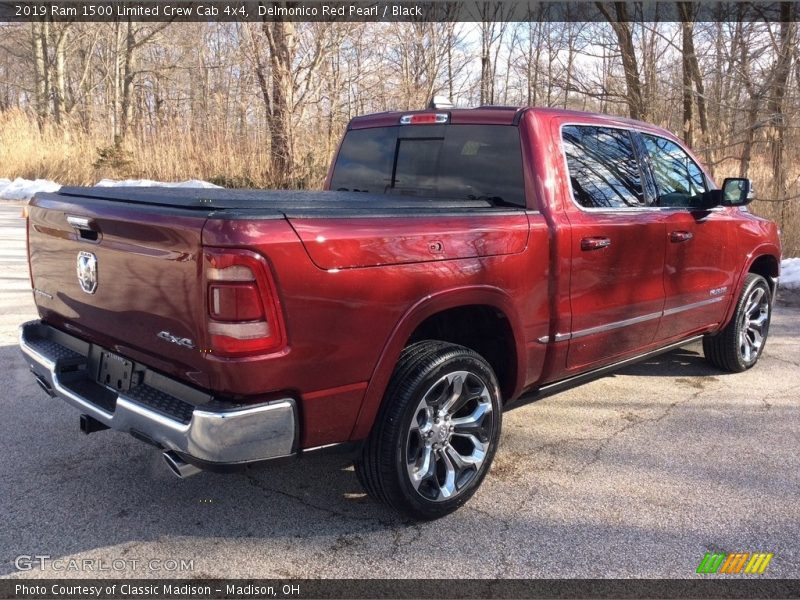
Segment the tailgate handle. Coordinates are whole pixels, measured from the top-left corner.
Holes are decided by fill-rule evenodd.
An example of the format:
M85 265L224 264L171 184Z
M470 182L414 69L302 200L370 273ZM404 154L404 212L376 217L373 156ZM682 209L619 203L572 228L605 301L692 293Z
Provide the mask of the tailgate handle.
M75 216L68 216L66 218L69 225L77 230L81 239L84 239L88 241L97 241L99 236L96 227L95 221L89 217Z

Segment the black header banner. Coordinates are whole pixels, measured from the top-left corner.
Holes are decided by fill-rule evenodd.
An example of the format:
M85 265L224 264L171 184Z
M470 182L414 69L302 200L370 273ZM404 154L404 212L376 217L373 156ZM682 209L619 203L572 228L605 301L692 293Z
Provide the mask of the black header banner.
M432 598L499 599L582 598L596 599L615 598L625 599L632 598L800 598L800 580L744 579L738 577L680 580L632 579L624 580L414 580L205 580L201 579L169 580L144 579L134 580L97 579L93 580L63 579L0 579L0 598L25 600L102 598L132 600L193 599L313 599Z
M266 21L325 22L490 22L494 21L513 22L547 21L560 22L624 21L677 22L682 19L677 2L650 1L638 2L593 2L584 0L544 2L533 0L465 0L391 1L347 0L276 2L260 0L217 0L195 1L145 0L141 1L117 0L18 1L0 0L0 22L28 22L42 20L57 22L100 22L123 21L150 22L249 22ZM693 7L693 20L699 22L800 20L800 1L786 2L703 1L687 3Z

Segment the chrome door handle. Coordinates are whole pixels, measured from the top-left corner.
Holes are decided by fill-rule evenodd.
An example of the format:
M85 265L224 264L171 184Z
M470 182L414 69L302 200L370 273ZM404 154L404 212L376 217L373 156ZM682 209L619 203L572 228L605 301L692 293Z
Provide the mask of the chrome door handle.
M581 239L581 251L587 251L596 250L605 248L611 245L611 240L606 237L589 237Z
M674 243L678 243L688 241L693 238L693 233L686 231L674 231L670 233L670 241Z

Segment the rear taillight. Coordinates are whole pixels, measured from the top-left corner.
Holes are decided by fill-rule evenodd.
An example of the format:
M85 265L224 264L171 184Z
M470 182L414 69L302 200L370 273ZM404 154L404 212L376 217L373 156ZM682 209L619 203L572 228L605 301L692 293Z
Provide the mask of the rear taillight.
M207 292L207 314L210 352L225 356L240 356L267 352L278 349L284 344L284 332L273 284L266 261L257 254L244 250L204 249L204 263Z
M209 314L214 320L231 322L263 320L265 315L256 284L254 283L232 284L227 283L217 285L213 284L209 285Z

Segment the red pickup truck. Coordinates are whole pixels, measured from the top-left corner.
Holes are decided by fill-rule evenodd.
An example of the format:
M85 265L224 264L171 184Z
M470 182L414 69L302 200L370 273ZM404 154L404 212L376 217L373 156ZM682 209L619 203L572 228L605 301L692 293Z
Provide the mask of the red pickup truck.
M752 368L764 349L779 270L780 247L776 225L748 212L749 180L729 178L719 190L692 154L671 133L644 123L603 115L535 108L482 107L381 113L351 120L321 192L295 191L68 188L35 197L28 212L30 278L40 319L21 326L20 346L40 387L79 409L84 433L116 428L160 449L173 472L184 477L203 469L228 470L273 459L335 448L353 450L357 476L371 496L417 518L438 518L466 502L487 474L499 440L503 410L563 389L628 363L702 339L707 360L728 372Z

